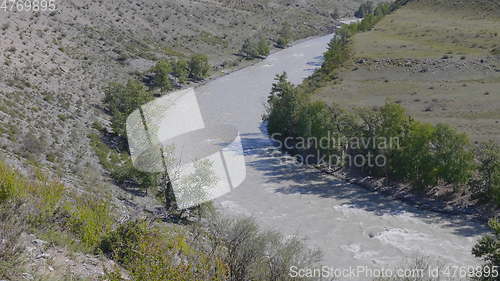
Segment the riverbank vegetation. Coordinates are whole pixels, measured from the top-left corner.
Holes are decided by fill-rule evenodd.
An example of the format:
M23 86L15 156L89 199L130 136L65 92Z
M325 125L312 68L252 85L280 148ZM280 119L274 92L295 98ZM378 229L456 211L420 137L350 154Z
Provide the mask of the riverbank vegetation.
M371 30L387 13L391 13L409 1L397 1L392 5L380 4L360 22L343 26L329 44L322 67L318 70L301 85L296 87L287 81L285 74L278 75L268 100L267 118L269 134L279 133L281 137L313 137L319 139L333 136L337 139L364 139L385 140L396 138L400 141L396 147L382 147L378 145L360 148L347 143L326 150L321 148L320 154L338 156L341 160L338 165L345 168L353 168L373 177L383 177L390 182L409 182L415 191L424 192L438 186L451 186L454 192L461 193L465 191L471 194L472 198L484 203L494 203L500 206L500 199L498 195L500 191L500 147L492 142L473 147L468 136L445 124L433 124L416 120L399 104L389 101L382 106L349 110L333 103L330 105L314 99L311 93L323 84L335 79L343 66L352 59L352 38L354 34ZM366 161L353 165L345 162L345 158L354 159L367 159L383 155L384 162L380 166Z
M336 31L334 38L330 42L327 50L324 54L324 61L320 69L315 72L302 83L302 87L307 89L307 91L312 91L320 87L330 80L334 79L337 72L343 65L351 59L352 55L352 38L355 34L371 30L383 17L399 8L407 2L402 0L392 3L394 4L380 3L374 10L370 9L371 12L367 14L360 22L344 25Z
M205 55L198 54L192 56L189 60L179 59L171 61L167 60L159 60L151 70L152 74L152 85L154 88L158 88L163 92L171 91L174 87L174 83L180 84L184 84L190 79L194 82L200 81L208 77L210 69L210 65L208 63L208 57Z
M415 190L422 192L439 185L453 185L455 192L471 191L484 202L500 202L498 195L500 191L500 148L494 143L483 144L475 149L467 136L444 124L433 125L413 119L401 105L389 102L379 108L359 108L353 111L349 111L339 106L329 106L322 102L312 100L309 94L294 86L286 80L286 74L282 74L277 77L268 101L268 111L266 117L268 121L268 130L271 135L278 134L283 137L298 137L319 139L330 138L347 141L325 149L320 149L320 154L341 156L340 167L359 169L363 173L376 177L384 177L389 181L399 181L411 183ZM370 146L354 146L346 140L370 140ZM381 143L391 139L398 139L397 145L390 147ZM346 163L346 159L357 159L364 159L357 163ZM385 160L380 165L374 162L379 155ZM372 162L364 161L372 158Z
M269 43L266 39L262 38L258 39L260 40L255 41L250 39L246 39L243 44L240 53L244 56L249 59L260 58L264 58L268 56L270 52L270 47Z

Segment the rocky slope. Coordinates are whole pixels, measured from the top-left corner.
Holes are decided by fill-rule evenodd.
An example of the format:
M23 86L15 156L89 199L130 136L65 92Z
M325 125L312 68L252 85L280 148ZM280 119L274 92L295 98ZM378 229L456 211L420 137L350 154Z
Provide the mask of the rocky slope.
M261 35L273 40L286 21L291 27L296 39L328 32L335 24L331 13L347 13L358 4L351 1L299 0L249 1L176 1L96 1L87 0L83 1L62 1L56 3L56 12L1 11L0 24L1 41L0 72L0 144L1 149L61 170L62 174L73 173L96 164L88 145L87 130L94 121L106 119L101 107L102 88L108 81L123 81L146 70L159 58L188 56L194 53L203 53L209 55L210 61L216 68L237 64L240 58L234 55L239 49L244 39Z

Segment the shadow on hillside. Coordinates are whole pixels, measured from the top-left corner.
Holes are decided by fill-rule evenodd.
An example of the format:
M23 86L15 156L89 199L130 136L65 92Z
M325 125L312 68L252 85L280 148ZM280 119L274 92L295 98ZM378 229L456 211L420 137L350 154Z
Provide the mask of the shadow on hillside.
M351 208L364 210L377 216L388 215L402 215L419 218L424 222L429 224L436 223L442 224L442 227L452 228L452 232L458 235L469 237L483 234L488 232L488 228L472 216L460 215L454 215L424 210L418 207L367 189L358 185L348 183L323 173L316 169L299 165L292 156L286 155L279 157L281 154L277 147L273 147L271 140L259 134L242 134L242 141L245 154L247 158L247 165L263 173L267 183L282 184L282 187L275 189L275 192L285 194L296 194L316 196L323 198L332 198L343 201L342 205ZM264 124L260 129L265 132Z

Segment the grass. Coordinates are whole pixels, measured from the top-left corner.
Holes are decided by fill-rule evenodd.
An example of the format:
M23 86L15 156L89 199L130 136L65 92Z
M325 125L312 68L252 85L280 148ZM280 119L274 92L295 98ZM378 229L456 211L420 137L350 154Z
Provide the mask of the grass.
M480 56L490 54L492 50L500 46L500 37L497 32L500 28L500 18L491 16L484 18L480 18L474 13L466 14L451 10L446 11L418 3L413 3L384 18L373 31L357 35L354 41L354 50L357 57L378 58L439 58L446 54L454 54Z

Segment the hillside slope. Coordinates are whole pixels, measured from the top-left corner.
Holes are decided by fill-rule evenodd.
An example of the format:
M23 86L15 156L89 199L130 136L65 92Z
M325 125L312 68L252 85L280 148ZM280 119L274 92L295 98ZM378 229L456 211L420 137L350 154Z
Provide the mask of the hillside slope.
M0 148L53 167L69 173L84 169L86 163L95 164L86 136L90 125L97 120L104 122L107 117L101 109L102 87L112 80L122 82L129 78L138 78L160 58L186 57L196 53L207 54L212 65L217 69L235 65L242 59L234 55L240 48L244 39L259 36L274 40L285 23L290 25L295 39L328 32L336 23L331 14L337 10L341 14L350 13L357 3L343 0L335 1L317 0L313 1L291 0L233 1L227 0L153 1L100 1L86 0L57 2L57 9L53 12L2 11L0 19L1 48L0 65Z
M56 1L56 12L0 11L0 152L0 164L4 160L19 173L33 178L38 170L63 182L66 186L65 197L74 203L76 194L85 198L96 198L108 202L114 218L119 222L152 214L162 207L152 194L146 195L117 187L101 166L90 144L89 133L96 131L91 128L96 121L105 126L109 125L109 117L102 103L104 86L112 81L123 82L130 78L142 79L146 71L160 59L188 57L196 53L207 54L216 74L229 67L236 67L243 58L236 55L245 39L261 36L272 41L276 39L278 31L286 24L290 25L294 39L328 33L337 23L332 16L334 12L341 15L352 12L359 3L346 0L331 1L327 0L269 0L247 1L219 0L178 0L122 1L73 0L69 1ZM63 227L62 233L54 232L46 226L26 231L15 223L2 217L0 241L7 235L21 245L18 249L26 249L26 264L15 263L16 277L32 278L97 280L104 268L113 263L109 260L75 249L75 238ZM0 213L14 219L24 217L19 209L4 209ZM0 196L3 191L9 172L0 176ZM37 210L31 203L24 203L27 207ZM41 231L48 237L37 237Z

